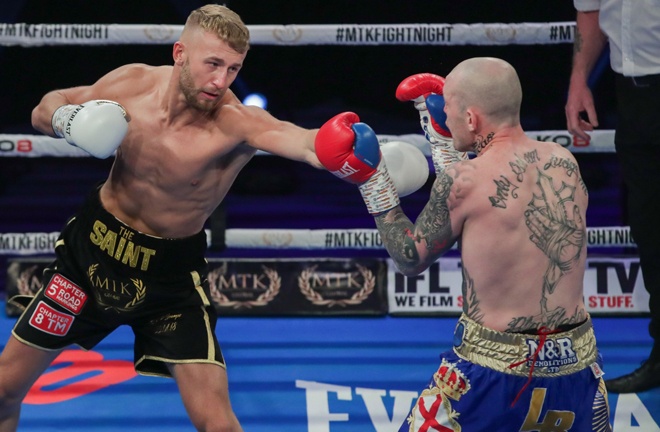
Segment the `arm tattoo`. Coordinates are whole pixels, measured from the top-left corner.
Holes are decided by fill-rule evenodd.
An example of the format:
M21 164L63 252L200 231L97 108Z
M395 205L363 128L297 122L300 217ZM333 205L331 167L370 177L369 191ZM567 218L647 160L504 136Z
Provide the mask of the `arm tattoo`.
M386 249L401 271L420 272L425 266L417 248L420 243L434 256L442 253L451 246L452 233L447 200L454 180L444 170L437 178L433 186L429 201L419 216L414 226L399 207L381 215L375 216L375 221Z
M429 201L416 222L416 231L425 240L427 249L433 254L439 254L449 247L449 243L452 236L451 230L450 211L448 205L448 200L454 179L444 172L434 182Z
M418 241L414 235L414 227L412 223L403 212L400 207L396 208L386 213L375 217L376 224L384 244L389 254L396 263L398 268L403 271L416 267L420 260L416 245Z
M576 26L575 33L575 38L573 48L573 52L574 56L576 53L581 52L583 44L583 39L582 34Z

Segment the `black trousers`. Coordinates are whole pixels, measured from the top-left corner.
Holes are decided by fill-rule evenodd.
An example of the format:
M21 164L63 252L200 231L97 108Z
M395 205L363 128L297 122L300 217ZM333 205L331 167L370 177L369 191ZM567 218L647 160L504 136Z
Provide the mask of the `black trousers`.
M616 81L616 91L618 106L618 122L615 135L615 147L627 191L628 221L632 235L637 244L645 287L650 295L649 305L651 316L649 331L655 342L653 356L660 358L660 75L649 76L636 79L628 78L618 75Z

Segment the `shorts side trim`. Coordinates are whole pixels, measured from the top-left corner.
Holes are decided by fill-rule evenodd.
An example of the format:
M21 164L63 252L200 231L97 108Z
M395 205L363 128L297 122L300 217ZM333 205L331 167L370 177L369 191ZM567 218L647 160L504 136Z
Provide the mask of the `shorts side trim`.
M55 348L57 349L50 348L46 348L27 341L24 339L20 337L12 330L12 336L20 342L30 347L41 350L42 351L55 352L64 350L66 348Z
M33 348L38 349L42 351L54 352L59 351L63 351L67 349L66 347L62 348L46 348L27 341L20 337L12 330L12 335L15 339L24 344ZM75 343L70 346L75 346L84 351L88 352L91 350L83 346Z
M226 370L226 364L212 359L171 359L162 357L145 355L135 362L135 369L138 374L145 376L152 376L156 377L173 378L169 373L161 373L150 371L146 371L139 368L140 364L146 361L158 362L164 364L170 363L173 364L209 364L216 365Z
M192 271L191 274L195 288L203 302L204 306L211 306L211 303L203 289L201 281L201 277L197 271Z
M213 334L213 330L210 325L210 321L208 313L205 307L202 307L202 311L204 318L207 334L207 344L208 348L207 359L211 359L215 358L215 344Z

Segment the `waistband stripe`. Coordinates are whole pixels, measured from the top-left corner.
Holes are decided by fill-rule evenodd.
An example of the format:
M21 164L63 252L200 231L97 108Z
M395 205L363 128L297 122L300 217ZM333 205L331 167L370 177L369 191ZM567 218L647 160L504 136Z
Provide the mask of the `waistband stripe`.
M499 332L480 325L463 314L457 323L454 339L454 351L462 358L476 364L501 372L518 376L549 377L568 375L582 370L598 360L595 337L590 319L578 327L568 331L553 333L546 332L540 335L529 335Z
M202 230L197 234L189 237L177 239L160 238L137 231L122 222L104 209L101 203L98 190L94 190L78 213L77 222L94 249L98 251L129 269L156 274L175 274L186 268L186 273L193 269L205 267L204 255L206 248L206 233Z

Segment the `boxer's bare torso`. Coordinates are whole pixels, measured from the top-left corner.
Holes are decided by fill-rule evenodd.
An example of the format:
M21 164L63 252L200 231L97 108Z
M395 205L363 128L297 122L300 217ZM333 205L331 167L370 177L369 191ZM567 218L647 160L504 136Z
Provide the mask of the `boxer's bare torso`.
M429 202L412 228L398 209L376 220L380 228L400 233L403 228L411 231L408 236L384 235L388 249L400 268L413 275L436 260L457 240L460 246L464 279L462 297L463 311L471 318L486 327L501 331L523 331L577 324L587 318L583 297L583 279L586 255L586 227L587 191L574 158L569 151L553 143L538 142L525 137L521 130L512 137L501 131L476 159L455 164L440 174L434 185ZM412 253L411 241L418 245Z
M141 64L128 64L110 72L94 84L52 92L45 96L33 117L35 126L43 132L53 136L49 118L57 106L67 103L82 103L94 99L108 99L120 103L130 116L129 130L117 152L111 172L101 191L102 202L106 209L120 220L139 231L160 237L177 238L193 235L200 231L209 216L225 196L239 172L257 151L261 150L320 167L313 148L315 132L276 119L263 109L242 105L229 87L245 56L234 51L223 42L212 35L201 32L195 39L194 49L188 48L190 64L154 67ZM201 60L196 70L195 55Z
M583 282L586 254L586 225L587 191L574 158L569 151L553 143L542 143L518 136L515 143L508 140L491 143L486 152L469 162L458 164L455 171L450 170L454 182L450 199L451 217L463 225L460 236L464 276L463 291L464 310L468 316L488 327L503 331L525 331L545 326L550 329L579 323L587 318L583 298Z
M240 122L255 122L250 117L249 109L241 105L231 91L225 93L217 109L207 113L200 113L188 108L175 113L167 100L168 79L172 68L167 66L158 68L134 66L136 79L125 81L122 87L128 90L117 98L131 115L129 131L118 151L110 174L101 191L101 199L106 209L125 223L140 231L164 237L184 237L198 232L210 214L223 199L237 175L258 149L244 143L245 137L233 126Z

